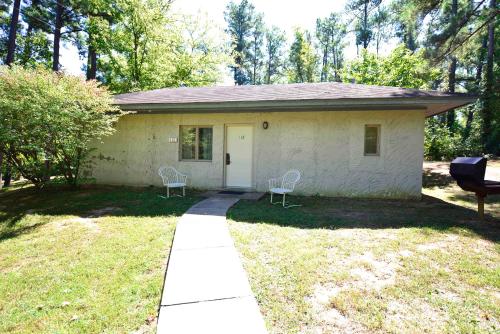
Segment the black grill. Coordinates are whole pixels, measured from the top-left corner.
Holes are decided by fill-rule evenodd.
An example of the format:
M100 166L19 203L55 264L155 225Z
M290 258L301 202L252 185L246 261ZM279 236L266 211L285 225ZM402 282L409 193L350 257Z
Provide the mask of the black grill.
M490 194L500 194L500 182L487 180L484 180L487 162L487 159L483 157L458 157L451 162L450 167L450 175L456 180L458 185L464 190L467 191L475 192L478 200L478 212L482 220L484 216L484 198Z
M451 162L450 167L450 173L452 177L456 180L459 185L462 183L473 183L477 185L483 185L487 162L486 158L480 157L458 157Z

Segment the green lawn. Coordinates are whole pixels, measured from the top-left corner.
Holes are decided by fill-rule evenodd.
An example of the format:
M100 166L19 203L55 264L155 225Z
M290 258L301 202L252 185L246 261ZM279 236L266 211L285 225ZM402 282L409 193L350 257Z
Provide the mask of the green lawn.
M486 198L487 222L479 222L476 217L474 196L462 193L446 175L429 169L424 176L424 199L411 201L305 197L292 197L291 201L303 206L288 209L270 205L267 197L260 201L241 201L229 211L230 228L271 333L497 333L500 328L500 196ZM56 186L37 193L33 188L17 189L0 191L0 333L104 333L153 332L166 261L177 218L199 199L195 193L185 198L163 199L158 188L85 187L75 192Z
M154 332L155 320L160 297L166 261L177 218L199 198L192 196L167 200L158 196L161 190L152 188L90 187L74 191L57 187L38 192L31 188L2 191L0 195L0 333L103 333Z
M476 219L474 196L465 195L449 181L430 172L424 178L426 186L424 198L420 201L409 201L300 197L291 197L291 201L304 206L287 209L270 205L267 197L259 202L241 201L229 211L230 227L264 316L270 333L498 333L500 327L500 214L497 210L500 196L487 198L487 222L481 222Z

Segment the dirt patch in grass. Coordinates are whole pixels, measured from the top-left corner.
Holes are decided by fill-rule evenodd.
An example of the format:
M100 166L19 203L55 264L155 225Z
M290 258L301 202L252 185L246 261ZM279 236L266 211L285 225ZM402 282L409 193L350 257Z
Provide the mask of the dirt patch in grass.
M376 260L370 251L359 256L357 255L347 259L346 266L351 267L350 271L351 279L349 284L354 286L359 289L368 290L375 290L379 291L389 285L393 285L395 282L397 269L400 265L396 259Z
M88 217L95 218L100 217L107 216L123 211L123 209L119 207L115 207L111 206L110 207L106 207L98 209L92 210L88 213Z
M345 271L343 278L334 282L314 285L313 295L307 297L307 301L311 306L314 323L306 332L317 333L328 333L332 332L351 333L369 333L376 328L367 327L352 316L351 307L352 309L351 298L359 293L366 294L370 293L379 294L385 288L396 283L397 271L400 266L397 254L390 254L382 259L378 259L369 251L364 253L338 259L330 265L329 272ZM346 233L341 233L344 237Z
M389 328L395 333L403 333L412 332L408 329L412 329L416 332L423 333L431 333L436 334L444 332L443 324L445 324L448 320L447 314L438 308L433 307L423 299L416 299L409 301L392 300L388 304L386 315L387 328Z
M71 218L60 220L54 222L55 227L59 229L71 228L75 226L73 225L78 225L87 228L92 231L97 232L99 231L99 227L96 220L91 218L75 217L76 218Z
M332 304L332 300L337 296L340 291L340 288L330 285L323 285L317 284L314 289L314 293L306 300L311 305L311 309L314 319L314 326L310 326L303 332L316 334L329 333L365 334L370 332L369 330L359 323L351 319L340 310L339 310Z

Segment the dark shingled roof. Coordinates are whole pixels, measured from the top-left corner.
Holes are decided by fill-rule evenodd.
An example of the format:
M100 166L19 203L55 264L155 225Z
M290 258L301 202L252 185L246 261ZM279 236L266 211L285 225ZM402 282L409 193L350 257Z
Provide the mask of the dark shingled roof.
M310 83L290 84L231 86L195 87L168 88L139 92L122 94L114 96L115 103L125 109L141 109L154 108L158 110L160 106L166 110L173 106L177 108L188 107L204 105L203 106L233 104L238 103L238 107L244 108L246 104L253 102L257 110L256 102L263 106L275 106L282 102L288 102L288 109L292 101L303 104L307 101L314 101L317 105L327 101L331 107L337 101L342 101L343 106L354 105L361 100L424 100L428 101L439 100L441 104L459 100L460 103L455 103L449 108L470 103L475 97L464 94L452 94L435 91L429 91L392 87L330 82L328 83Z

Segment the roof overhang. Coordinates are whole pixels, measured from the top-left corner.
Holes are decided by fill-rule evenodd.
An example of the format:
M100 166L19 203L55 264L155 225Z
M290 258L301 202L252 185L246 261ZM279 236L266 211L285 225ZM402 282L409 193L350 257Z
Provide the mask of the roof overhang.
M166 114L189 113L228 113L251 112L295 112L318 111L350 111L405 110L425 111L426 117L434 116L443 112L469 104L475 101L476 97L466 96L452 96L454 97L400 98L338 99L326 100L325 99L317 100L238 101L210 102L180 103L151 103L129 104L117 104L122 110L140 114Z

